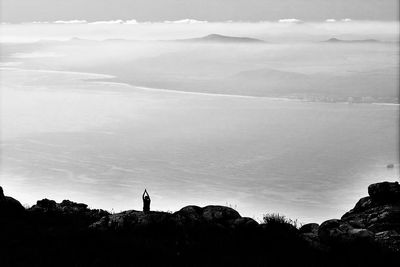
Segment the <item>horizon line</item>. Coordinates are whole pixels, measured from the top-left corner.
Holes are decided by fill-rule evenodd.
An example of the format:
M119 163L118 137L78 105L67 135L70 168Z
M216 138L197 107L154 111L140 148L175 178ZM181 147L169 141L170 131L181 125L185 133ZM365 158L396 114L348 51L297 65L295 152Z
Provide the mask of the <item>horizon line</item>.
M74 24L97 25L107 24L110 25L117 24L124 25L151 24L193 24L234 23L247 23L251 24L264 23L274 23L293 24L316 23L341 23L356 22L360 23L365 22L376 22L387 23L400 22L397 20L362 20L347 18L328 18L324 20L303 20L295 18L284 18L276 20L261 20L257 21L239 20L210 21L209 21L186 18L184 19L173 20L155 21L139 21L135 19L128 19L124 20L120 19L111 20L107 20L89 21L85 19L56 20L54 21L33 21L9 22L0 20L2 25L30 24Z

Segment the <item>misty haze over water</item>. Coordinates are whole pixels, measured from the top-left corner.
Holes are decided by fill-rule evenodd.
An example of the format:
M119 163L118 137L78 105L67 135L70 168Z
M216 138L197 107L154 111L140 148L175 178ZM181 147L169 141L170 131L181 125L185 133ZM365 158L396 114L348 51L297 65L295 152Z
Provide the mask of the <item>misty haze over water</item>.
M151 192L153 209L174 210L188 204L203 205L212 203L236 207L242 215L259 218L265 213L278 212L305 222L338 217L364 195L366 186L374 182L399 179L398 128L399 111L398 100L398 24L393 22L350 21L302 23L298 22L222 23L209 23L186 20L174 23L152 23L122 22L89 24L84 22L1 24L1 159L0 180L10 194L28 204L45 197L60 200L68 198L109 210L140 209L143 187ZM202 38L215 33L212 40ZM385 168L393 162L394 168Z

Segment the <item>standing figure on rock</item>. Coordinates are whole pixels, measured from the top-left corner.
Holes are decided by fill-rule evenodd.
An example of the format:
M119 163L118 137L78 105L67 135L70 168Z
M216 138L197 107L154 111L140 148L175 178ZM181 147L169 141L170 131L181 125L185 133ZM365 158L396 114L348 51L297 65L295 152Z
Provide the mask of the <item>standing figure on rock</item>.
M142 197L143 201L143 212L149 212L150 210L150 203L151 201L148 193L146 189L145 190Z

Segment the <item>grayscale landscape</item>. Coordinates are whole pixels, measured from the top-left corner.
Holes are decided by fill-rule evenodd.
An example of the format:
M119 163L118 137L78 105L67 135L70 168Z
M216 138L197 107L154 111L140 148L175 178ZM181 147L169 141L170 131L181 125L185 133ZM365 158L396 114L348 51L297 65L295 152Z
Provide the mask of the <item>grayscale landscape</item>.
M0 266L79 267L173 266L182 267L222 266L337 267L375 266L397 267L400 259L400 100L399 63L400 43L399 0L57 0L0 0Z
M58 200L68 197L98 207L117 211L141 206L140 194L146 187L152 194L154 210L177 210L184 203L200 205L210 202L234 207L247 216L260 219L265 211L279 212L303 222L318 221L337 216L350 208L363 194L366 186L385 177L396 180L399 175L398 127L399 111L398 22L350 20L300 22L295 20L248 22L211 22L184 20L164 22L110 21L72 21L3 23L1 29L1 184L22 201L30 206L46 192L47 197Z

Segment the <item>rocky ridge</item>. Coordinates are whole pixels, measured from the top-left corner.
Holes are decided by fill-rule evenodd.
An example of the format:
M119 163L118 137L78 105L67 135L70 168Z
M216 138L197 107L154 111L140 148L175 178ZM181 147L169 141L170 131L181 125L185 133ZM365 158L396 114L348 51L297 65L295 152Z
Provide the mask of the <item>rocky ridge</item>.
M333 219L325 221L321 225L315 224L306 224L299 229L307 239L317 245L338 245L351 242L363 241L368 242L374 242L383 246L396 252L400 252L400 186L398 182L383 182L381 183L371 184L368 188L368 192L369 196L362 198L356 203L355 207L346 213L339 219Z
M113 265L118 266L126 266L128 251L136 251L136 265L148 265L148 255L152 255L151 260L159 263L161 254L169 265L182 265L209 266L215 257L219 259L216 265L263 265L264 259L260 256L268 253L270 265L290 266L294 263L301 266L318 265L323 263L329 266L342 265L343 260L349 261L344 266L351 266L355 262L363 265L390 264L393 259L400 258L400 186L398 182L383 182L370 185L368 189L369 196L360 199L353 208L338 219L327 220L320 225L313 223L306 224L298 229L288 222L266 222L260 223L251 218L243 217L235 210L228 207L212 205L204 207L187 206L173 213L157 211L146 212L131 210L113 214L103 210L89 209L86 204L65 200L60 203L45 198L26 210L17 200L4 195L0 186L0 234L4 248L0 250L0 256L19 254L21 249L32 258L37 256L32 252L36 249L49 251L42 257L56 260L67 251L77 255L75 260L65 262L65 266L85 261L88 265L107 266L97 262L105 262L119 254L120 262ZM0 266L15 266L14 257L5 261L0 257ZM189 259L201 257L196 264L186 264ZM29 262L17 257L24 265ZM289 253L294 257L285 257Z

